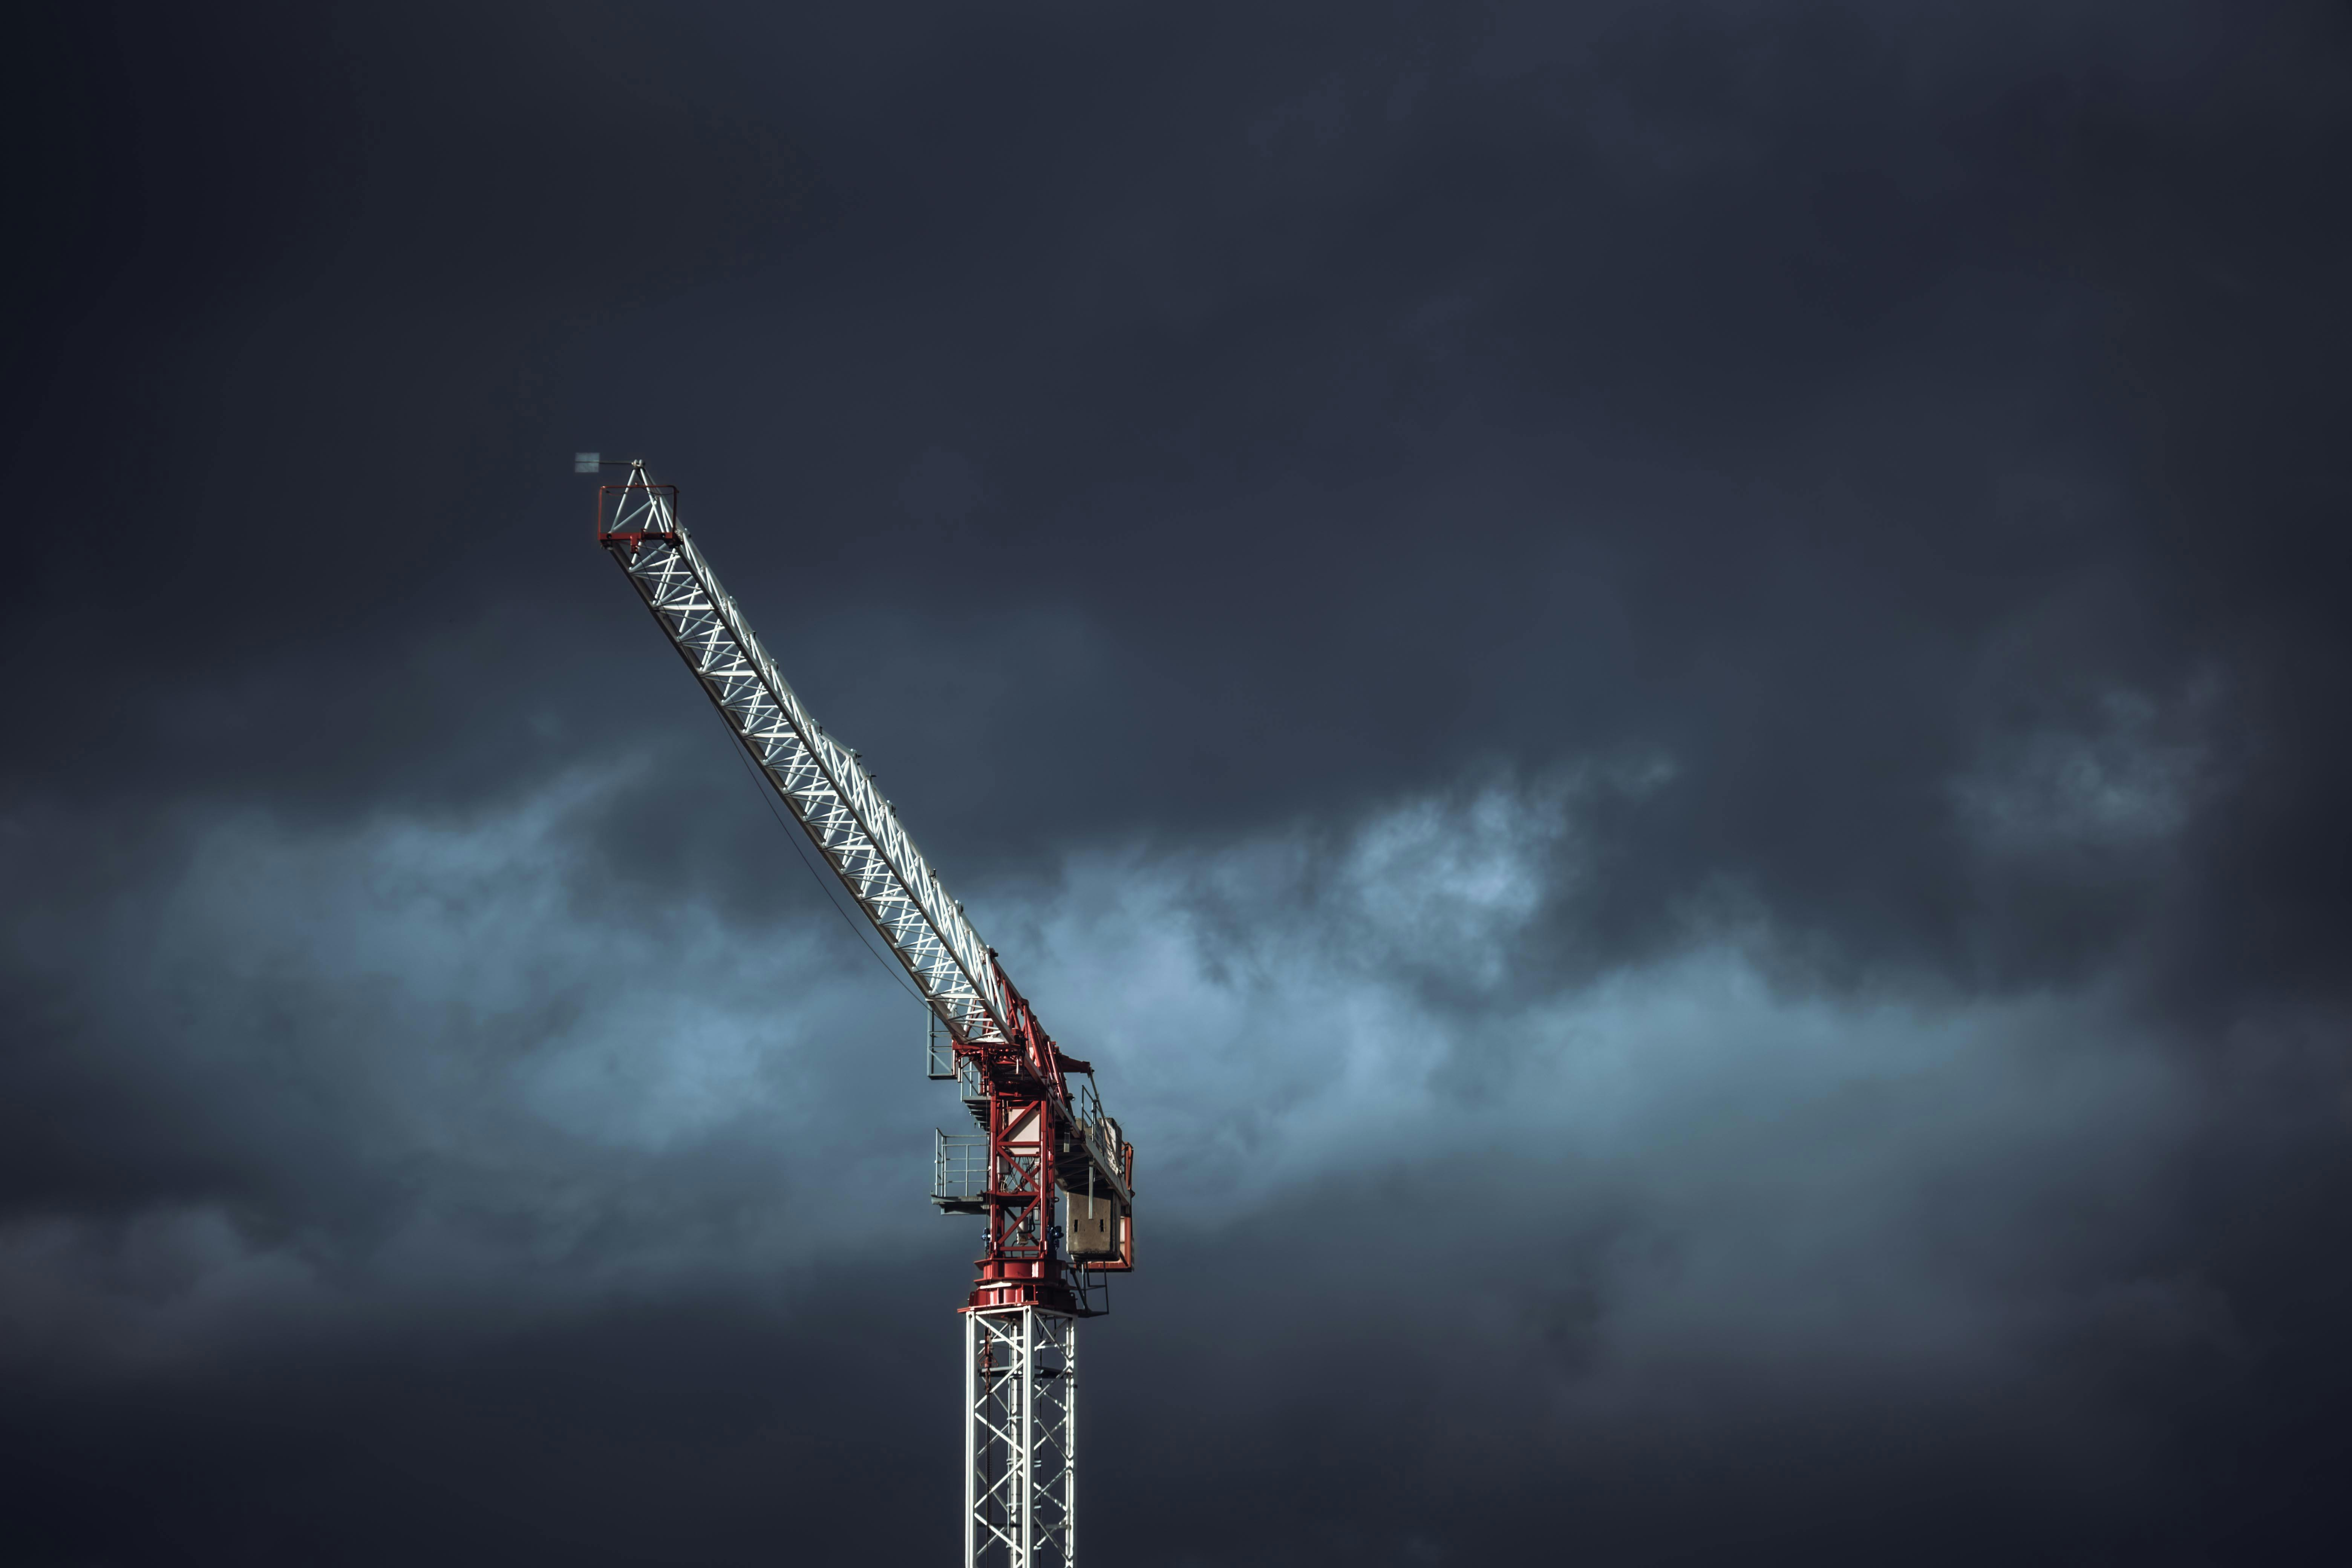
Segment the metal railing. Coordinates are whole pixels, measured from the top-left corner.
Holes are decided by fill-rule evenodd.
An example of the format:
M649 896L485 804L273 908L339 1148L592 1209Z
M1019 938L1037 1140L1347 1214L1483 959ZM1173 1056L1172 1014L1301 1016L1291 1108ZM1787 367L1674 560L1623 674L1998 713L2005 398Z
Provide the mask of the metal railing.
M990 1094L988 1083L981 1065L976 1059L968 1057L957 1060L954 1073L960 1097L977 1120L985 1125L988 1114L986 1108Z
M934 1165L931 1199L944 1213L984 1213L989 1174L989 1141L986 1132L950 1132L935 1130Z
M927 1007L926 1061L927 1077L936 1081L957 1077L952 1039L944 1030L937 1015Z

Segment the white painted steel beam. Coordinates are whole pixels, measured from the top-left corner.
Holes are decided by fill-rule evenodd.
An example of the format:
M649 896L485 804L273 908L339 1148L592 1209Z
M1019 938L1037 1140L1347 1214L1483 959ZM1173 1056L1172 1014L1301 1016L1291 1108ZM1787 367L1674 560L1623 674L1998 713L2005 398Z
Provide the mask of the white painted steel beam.
M843 881L935 1013L961 1044L1005 1043L1009 1013L991 955L851 749L825 732L785 680L687 531L677 524L669 490L651 484L638 464L614 518L604 529L609 550L769 783Z

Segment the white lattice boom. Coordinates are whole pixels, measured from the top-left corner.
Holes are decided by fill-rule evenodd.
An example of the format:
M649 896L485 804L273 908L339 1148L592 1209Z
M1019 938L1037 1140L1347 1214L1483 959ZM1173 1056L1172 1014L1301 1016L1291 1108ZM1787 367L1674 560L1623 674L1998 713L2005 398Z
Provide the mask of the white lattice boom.
M674 491L647 481L638 464L606 534L636 546L616 554L625 573L713 701L956 1039L966 1044L1006 1041L1007 1011L989 951L914 843L854 752L827 735L784 679L689 536L676 521Z

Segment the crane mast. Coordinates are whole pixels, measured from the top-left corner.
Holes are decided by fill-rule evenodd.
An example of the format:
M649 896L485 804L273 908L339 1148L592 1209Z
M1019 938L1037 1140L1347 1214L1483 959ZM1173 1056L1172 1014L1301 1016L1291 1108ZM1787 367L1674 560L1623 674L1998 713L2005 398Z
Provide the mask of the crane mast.
M937 1136L932 1200L942 1212L985 1215L985 1246L961 1313L965 1331L964 1561L968 1568L1070 1568L1075 1561L1076 1321L1108 1310L1108 1276L1132 1269L1132 1147L1102 1109L1089 1064L1062 1052L901 824L857 752L824 730L782 676L678 519L676 487L655 483L638 460L624 483L599 487L596 533L758 769L911 980L929 1012L929 1076L953 1079L979 1131ZM583 452L575 467L593 473L602 459Z

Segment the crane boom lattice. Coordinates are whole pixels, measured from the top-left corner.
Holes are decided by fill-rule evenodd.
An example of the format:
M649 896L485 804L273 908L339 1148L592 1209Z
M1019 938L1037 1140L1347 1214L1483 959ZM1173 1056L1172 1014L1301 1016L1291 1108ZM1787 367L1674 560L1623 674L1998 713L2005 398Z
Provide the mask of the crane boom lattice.
M640 466L622 492L612 529L603 538L635 542L638 548L619 554L625 574L768 781L818 847L959 1044L1004 1043L1006 1009L989 952L914 843L855 752L826 734L781 674L689 536L677 525L675 490L646 481Z

